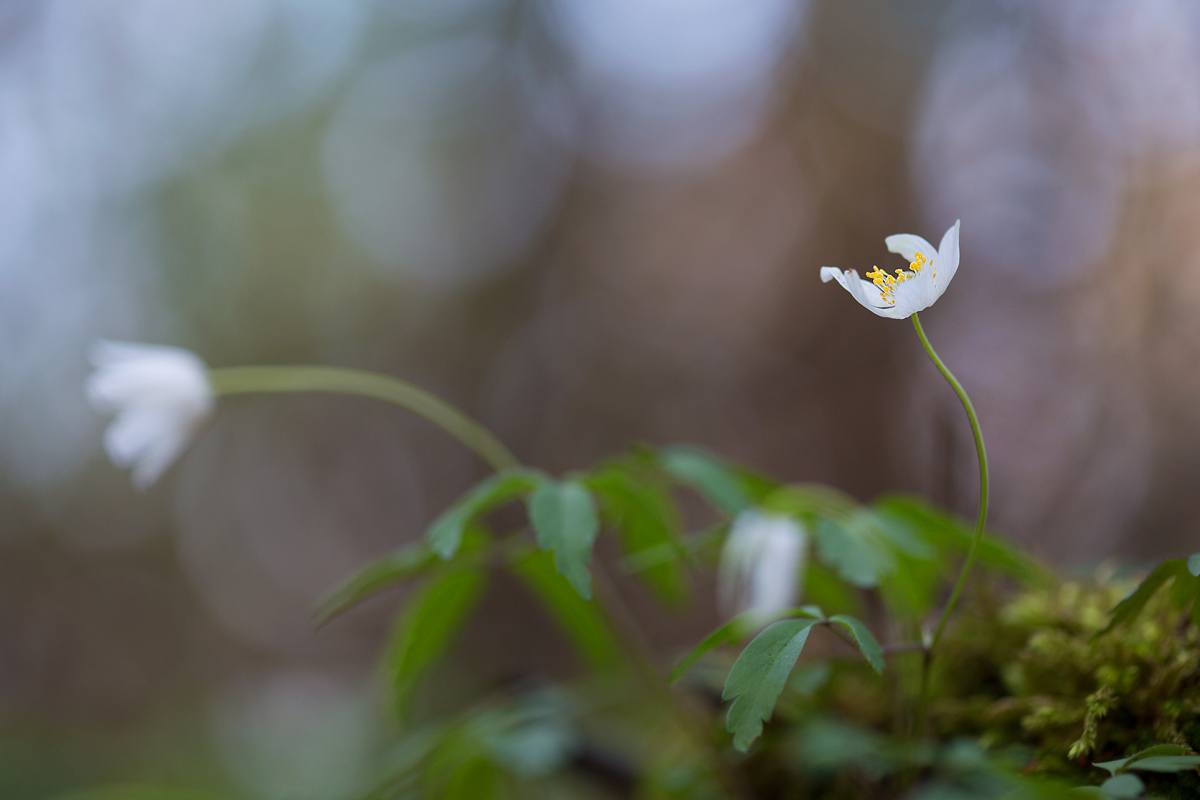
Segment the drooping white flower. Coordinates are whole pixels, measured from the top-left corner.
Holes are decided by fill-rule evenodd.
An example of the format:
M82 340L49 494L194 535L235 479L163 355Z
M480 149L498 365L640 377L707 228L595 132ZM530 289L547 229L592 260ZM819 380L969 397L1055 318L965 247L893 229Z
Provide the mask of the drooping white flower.
M750 626L758 627L794 605L802 587L802 573L807 553L807 535L803 526L792 517L748 510L739 514L734 520L722 551L718 566L718 592L721 603L731 613L746 613Z
M956 272L959 262L959 220L945 233L937 250L922 237L911 234L898 234L887 237L885 241L889 251L900 255L910 262L908 271L897 269L895 275L889 275L877 267L865 276L871 280L862 280L855 270L841 270L831 267L821 267L822 282L836 280L862 305L877 315L897 319L906 318L932 305L943 293Z
M116 418L105 432L104 445L110 458L118 467L133 467L133 484L142 490L153 483L184 449L199 427L212 411L215 403L205 364L194 353L174 347L107 341L99 341L91 348L90 359L95 369L85 382L85 393L92 406L102 413L116 413Z

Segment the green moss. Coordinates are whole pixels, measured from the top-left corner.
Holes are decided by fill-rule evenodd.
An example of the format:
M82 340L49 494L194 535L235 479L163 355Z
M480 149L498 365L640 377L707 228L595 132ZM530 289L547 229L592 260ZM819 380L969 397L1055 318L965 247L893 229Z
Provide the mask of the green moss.
M1194 749L1200 747L1200 629L1171 604L1166 592L1151 598L1138 619L1097 638L1109 621L1109 612L1134 586L1118 579L1087 582L1073 581L1027 590L1004 603L983 596L968 605L947 634L935 665L933 723L939 737L976 736L987 746L1027 745L1035 755L1028 768L1085 780L1098 777L1090 762L1118 758L1153 744L1174 743ZM1193 775L1170 776L1172 791L1188 783L1190 793L1200 786Z

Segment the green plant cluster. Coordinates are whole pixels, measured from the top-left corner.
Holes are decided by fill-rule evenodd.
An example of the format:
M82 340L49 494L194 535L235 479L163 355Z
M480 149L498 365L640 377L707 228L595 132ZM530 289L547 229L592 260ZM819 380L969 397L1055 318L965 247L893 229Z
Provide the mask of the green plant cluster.
M1006 601L978 592L950 630L934 676L933 726L940 737L972 736L988 747L1028 746L1028 770L1056 773L1081 781L1097 779L1093 762L1117 758L1157 744L1174 744L1192 751L1200 747L1200 630L1166 592L1149 596L1137 617L1107 630L1110 613L1136 586L1128 580L1102 576L1096 579L1050 582L1023 590ZM1180 797L1200 797L1200 782L1192 772L1149 780L1150 787Z

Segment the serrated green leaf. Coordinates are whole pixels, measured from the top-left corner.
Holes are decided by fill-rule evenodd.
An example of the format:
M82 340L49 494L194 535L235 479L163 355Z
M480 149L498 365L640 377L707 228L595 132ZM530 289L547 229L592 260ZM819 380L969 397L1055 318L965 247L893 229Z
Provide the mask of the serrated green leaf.
M871 632L862 622L855 618L847 615L836 615L830 618L830 622L838 624L845 628L850 632L864 657L877 673L882 674L884 669L883 650Z
M426 541L418 541L409 544L372 562L335 588L319 601L314 612L317 624L322 625L334 617L382 590L420 575L441 561Z
M1098 762L1091 764L1108 771L1115 775L1134 763L1146 758L1153 758L1167 756L1179 756L1194 757L1193 752L1179 745L1154 745L1125 758L1118 758L1109 762Z
M599 522L592 496L586 487L574 480L543 482L528 498L528 513L540 548L553 552L556 569L565 577L584 599L591 600L591 575L588 569L595 539L599 530Z
M454 556L460 545L465 530L477 516L533 489L546 479L544 475L534 470L516 469L495 474L482 481L466 493L437 518L426 531L426 537L434 551L444 559L448 560Z
M512 571L541 602L543 607L558 624L584 658L598 671L610 671L623 665L622 651L611 625L598 604L585 601L579 594L555 568L552 554L541 551L530 550L516 553L511 565Z
M601 469L587 479L587 485L599 496L602 516L608 526L616 532L626 555L622 562L629 571L637 574L665 603L680 605L689 595L686 573L681 562L684 552L678 537L681 526L674 506L665 488L638 463L610 465Z
M1145 788L1143 783L1137 776L1130 774L1122 774L1109 779L1100 786L1100 791L1103 796L1112 800L1132 800L1141 796Z
M1117 604L1110 613L1112 618L1107 626L1092 637L1092 642L1108 633L1117 626L1130 621L1136 617L1155 593L1168 581L1173 579L1182 573L1187 575L1185 562L1181 559L1173 559L1160 563L1142 582L1132 593Z
M750 498L734 471L716 457L698 448L684 447L672 447L661 452L660 461L664 470L678 481L696 490L716 508L731 517L751 506Z
M736 617L712 632L685 656L672 670L668 678L668 683L673 683L681 677L689 668L705 655L718 647L735 642L738 638L744 624L743 620Z
M479 600L486 581L486 573L478 567L454 567L430 579L404 609L391 636L383 663L391 688L393 706L401 717L406 715L414 693L423 677L448 648L461 627L462 622Z
M776 622L767 628L748 644L733 666L727 679L722 696L723 700L734 700L727 713L727 730L734 734L734 748L745 752L762 731L763 723L771 717L776 703L803 648L811 628L819 621L810 619L795 619Z

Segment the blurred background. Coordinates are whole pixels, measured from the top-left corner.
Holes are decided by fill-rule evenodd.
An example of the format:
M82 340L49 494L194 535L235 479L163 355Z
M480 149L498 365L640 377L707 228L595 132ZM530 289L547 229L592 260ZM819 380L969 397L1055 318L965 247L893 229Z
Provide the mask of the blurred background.
M838 287L819 283L819 266L899 268L883 237L909 231L934 241L961 217L962 265L949 291L923 318L932 341L976 401L992 460L994 529L1067 566L1194 551L1200 416L1200 7L1182 0L911 0L184 0L93 3L9 0L0 9L0 797L22 800L93 782L131 779L224 787L259 798L338 798L367 785L381 734L371 664L403 591L314 633L309 610L317 596L371 558L420 535L425 524L485 471L470 454L426 423L367 400L325 397L234 397L159 484L139 495L101 453L102 420L82 398L88 345L98 337L183 345L213 364L321 363L386 371L431 389L481 419L526 462L554 472L586 466L633 443L696 442L780 479L829 482L864 499L888 490L915 491L970 517L977 485L972 439L955 398L926 360L910 325L870 315ZM465 648L501 670L572 670L539 611L500 584L495 616L474 620ZM664 660L705 631L718 612L704 593L700 613L682 621L648 610Z

